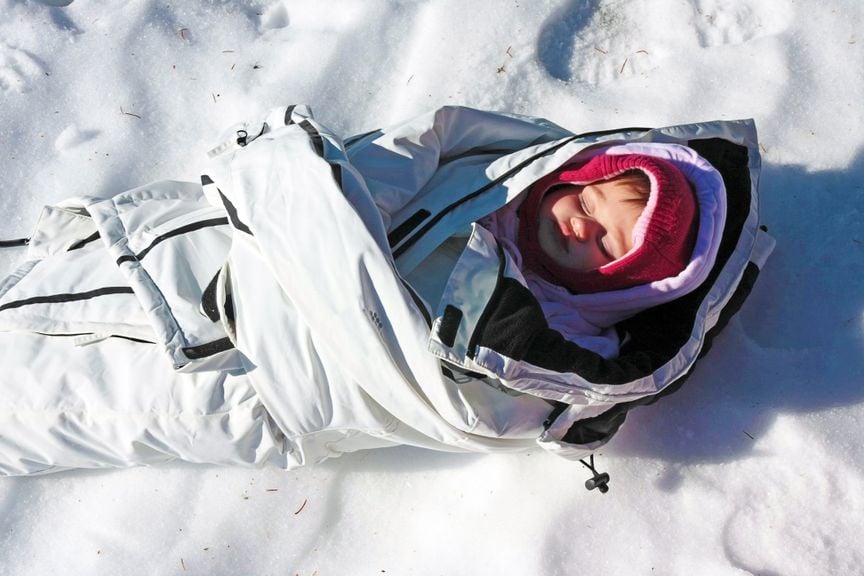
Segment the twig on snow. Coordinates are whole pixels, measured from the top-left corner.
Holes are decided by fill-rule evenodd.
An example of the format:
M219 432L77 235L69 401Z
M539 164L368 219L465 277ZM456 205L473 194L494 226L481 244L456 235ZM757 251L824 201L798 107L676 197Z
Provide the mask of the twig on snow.
M134 113L128 112L123 110L122 106L120 106L120 108L121 114L126 115L132 116L137 118L139 119L143 118L141 116Z

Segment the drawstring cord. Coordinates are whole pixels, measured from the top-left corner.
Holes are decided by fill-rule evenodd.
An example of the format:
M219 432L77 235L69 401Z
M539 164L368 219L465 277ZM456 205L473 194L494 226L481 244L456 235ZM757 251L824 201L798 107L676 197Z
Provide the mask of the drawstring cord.
M8 240L0 240L0 248L10 248L17 247L26 246L30 243L30 238L20 238L22 239Z
M610 477L608 473L598 473L594 464L594 455L590 454L590 462L586 462L582 459L578 460L593 473L593 478L586 480L585 485L586 489L591 490L597 488L599 492L605 494L609 491L608 482L610 481Z

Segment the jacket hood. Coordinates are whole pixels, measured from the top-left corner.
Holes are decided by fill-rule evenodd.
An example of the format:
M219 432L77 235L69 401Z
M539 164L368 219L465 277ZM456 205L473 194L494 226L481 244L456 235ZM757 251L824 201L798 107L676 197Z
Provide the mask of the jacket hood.
M583 162L600 155L640 154L659 158L671 163L681 172L691 185L698 205L698 229L690 262L676 275L652 282L624 289L588 294L572 294L567 289L550 282L523 265L522 256L515 241L518 225L517 209L526 196L522 194L501 211L483 221L506 248L522 270L528 286L537 297L552 327L567 335L584 332L586 325L594 326L599 332L645 309L679 298L699 286L707 277L715 261L722 236L726 213L726 193L722 177L714 167L691 148L676 144L637 142L590 149L576 155L569 162Z

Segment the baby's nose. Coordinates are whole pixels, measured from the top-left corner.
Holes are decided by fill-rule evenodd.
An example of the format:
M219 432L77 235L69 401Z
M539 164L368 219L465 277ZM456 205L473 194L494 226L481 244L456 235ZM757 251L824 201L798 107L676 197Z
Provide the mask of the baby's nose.
M581 242L585 242L590 241L597 228L597 224L591 220L578 217L573 217L570 222L574 237Z

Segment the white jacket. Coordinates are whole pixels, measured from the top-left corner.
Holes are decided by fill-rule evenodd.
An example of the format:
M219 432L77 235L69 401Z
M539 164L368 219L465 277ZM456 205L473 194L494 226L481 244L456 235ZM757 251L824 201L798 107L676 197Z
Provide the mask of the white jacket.
M271 110L263 119L231 128L211 153L201 185L164 181L105 198L80 197L44 210L24 264L0 285L0 330L7 331L4 364L34 355L36 346L89 359L96 388L111 396L122 385L127 394L147 396L147 373L134 373L118 383L125 362L162 353L166 365L151 369L160 391L199 386L224 393L226 382L242 390L236 403L212 401L226 416L224 439L196 421L176 430L165 423L131 422L89 414L88 426L70 426L63 411L69 386L55 384L49 420L40 412L22 433L19 400L0 404L0 471L26 473L76 466L126 465L175 457L203 461L299 465L357 449L400 444L461 451L526 450L536 445L568 457L581 457L606 442L630 407L663 393L690 370L711 332L749 270L748 284L771 250L770 238L757 242L758 149L752 122L721 122L578 136L545 121L449 107L397 127L342 141L314 121L304 106ZM707 279L703 288L663 306L684 306L688 320L660 338L651 335L662 323L650 313L621 324L627 334L619 358L609 359L567 340L551 327L518 268L489 231L473 223L510 201L536 179L595 146L634 142L697 142L739 179L734 189L746 195L731 231L722 209L702 213L706 253L720 249L716 266L692 265ZM19 368L38 382L65 382L63 360L55 352L48 361ZM626 302L634 294L621 291L606 297ZM86 401L75 412L89 411Z

